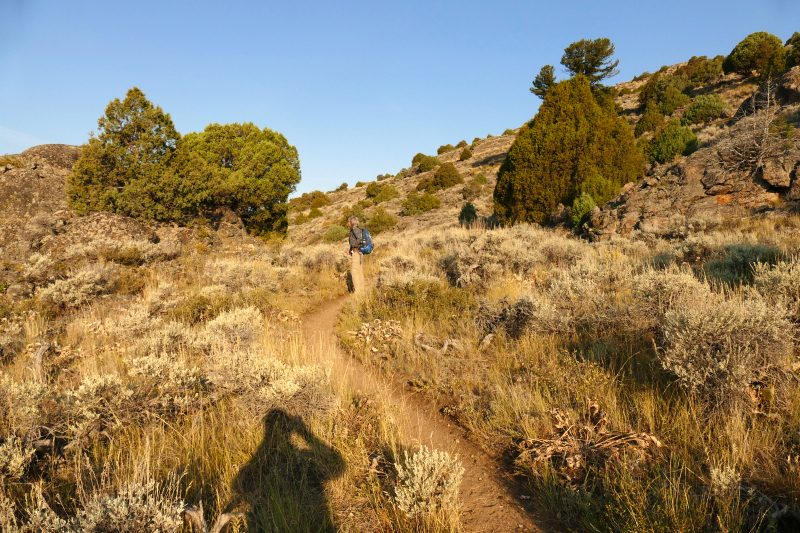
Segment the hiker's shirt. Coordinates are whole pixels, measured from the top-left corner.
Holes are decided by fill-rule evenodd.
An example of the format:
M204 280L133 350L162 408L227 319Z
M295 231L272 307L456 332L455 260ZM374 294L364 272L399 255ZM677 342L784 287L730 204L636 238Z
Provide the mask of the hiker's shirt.
M361 245L362 239L362 229L357 226L350 229L349 241L350 251L354 248L358 249Z

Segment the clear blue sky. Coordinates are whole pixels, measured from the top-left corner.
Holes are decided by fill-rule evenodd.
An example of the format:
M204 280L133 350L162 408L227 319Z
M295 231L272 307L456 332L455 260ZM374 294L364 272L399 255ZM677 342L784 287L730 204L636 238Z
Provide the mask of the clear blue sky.
M784 40L800 28L800 0L700 1L480 1L327 2L315 1L170 1L0 0L0 153L16 153L40 143L84 144L108 102L135 85L168 113L181 133L202 130L208 123L250 122L282 132L299 151L303 178L297 191L331 190L344 181L351 185L408 166L415 152L434 153L439 145L500 133L533 117L540 101L527 90L543 64L557 65L565 46L582 38L609 37L615 45L621 73L613 82L628 80L638 74L699 55L727 54L746 34L769 30Z

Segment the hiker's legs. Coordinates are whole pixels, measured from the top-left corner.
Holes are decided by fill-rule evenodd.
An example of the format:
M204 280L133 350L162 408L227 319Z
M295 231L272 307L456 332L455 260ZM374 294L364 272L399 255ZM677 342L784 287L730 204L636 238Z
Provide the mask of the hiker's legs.
M353 252L351 259L351 274L353 290L354 293L359 293L363 291L364 287L364 281L362 263L362 257L360 253Z

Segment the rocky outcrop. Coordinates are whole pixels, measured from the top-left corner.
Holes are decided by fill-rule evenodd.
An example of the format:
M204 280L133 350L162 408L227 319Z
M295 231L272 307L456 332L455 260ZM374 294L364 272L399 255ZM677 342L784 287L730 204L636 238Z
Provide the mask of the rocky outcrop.
M767 104L782 107L800 103L800 66L797 66L783 73L772 81L764 82L755 93L744 101L735 113L735 117L742 117L753 112L754 109L763 109Z
M800 185L798 171L800 164L800 150L789 151L784 156L771 161L755 174L747 172L724 172L713 164L711 148L704 148L688 157L681 159L678 163L636 183L626 185L619 194L601 208L597 207L591 212L583 228L587 236L604 238L615 234L625 235L634 230L665 233L679 220L723 219L743 216L756 210L771 208L781 198L789 199L800 198Z

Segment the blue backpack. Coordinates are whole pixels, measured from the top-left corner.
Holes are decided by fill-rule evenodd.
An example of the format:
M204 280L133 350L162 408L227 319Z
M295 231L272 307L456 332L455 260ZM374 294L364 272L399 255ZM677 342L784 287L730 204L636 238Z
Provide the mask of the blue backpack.
M373 241L369 232L365 227L362 231L362 239L361 244L359 248L360 253L365 255L369 254L373 251L374 245Z

